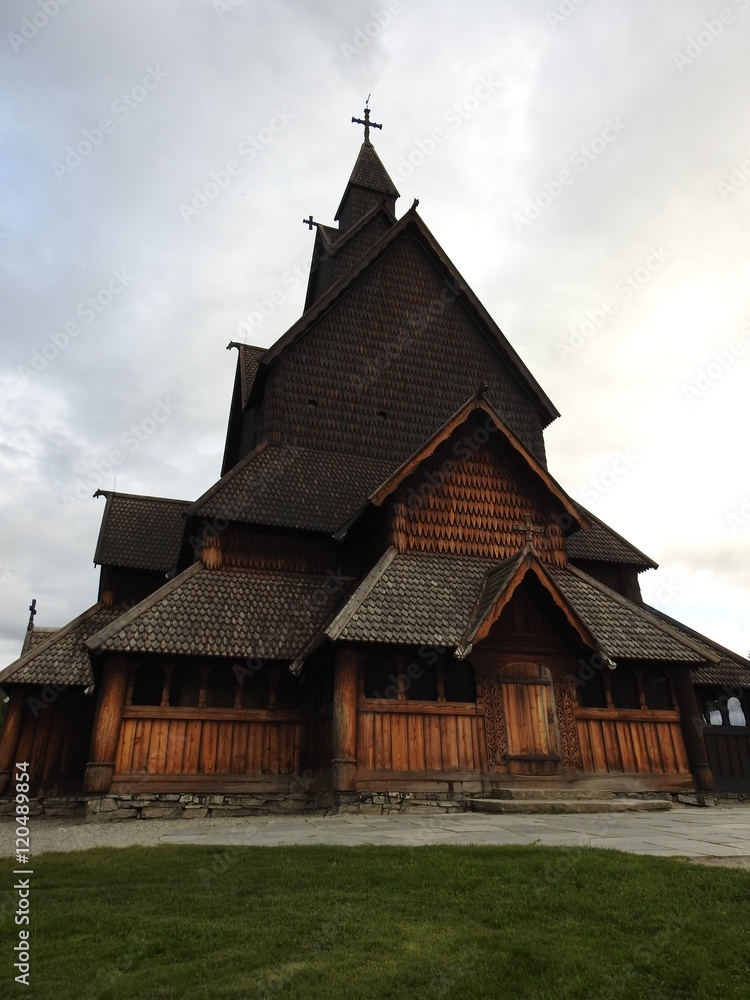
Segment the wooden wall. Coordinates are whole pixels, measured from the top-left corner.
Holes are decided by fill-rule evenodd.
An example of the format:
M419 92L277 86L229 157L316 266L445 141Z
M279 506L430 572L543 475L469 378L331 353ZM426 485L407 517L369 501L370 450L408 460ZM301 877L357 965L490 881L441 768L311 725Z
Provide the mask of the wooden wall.
M730 792L750 792L750 729L733 726L706 726L703 731L709 760L714 776L716 790Z
M618 710L577 708L575 713L579 746L584 770L599 773L689 774L690 770L682 734L679 713L675 711Z
M304 733L304 713L297 712L224 709L194 709L141 707L127 706L123 712L112 791L125 791L137 779L138 787L152 787L164 790L171 787L222 789L221 777L292 775L301 771Z
M81 688L68 688L58 693L52 692L53 697L47 702L41 700L42 691L49 692L49 688L43 689L29 686L18 745L14 757L16 761L29 761L32 787L37 791L46 791L57 788L63 791L77 791L82 781L88 757L95 704L94 698L86 698Z
M477 711L475 705L465 705L411 702L406 704L365 700L360 702L359 714L357 762L359 771L392 771L481 771L483 767Z

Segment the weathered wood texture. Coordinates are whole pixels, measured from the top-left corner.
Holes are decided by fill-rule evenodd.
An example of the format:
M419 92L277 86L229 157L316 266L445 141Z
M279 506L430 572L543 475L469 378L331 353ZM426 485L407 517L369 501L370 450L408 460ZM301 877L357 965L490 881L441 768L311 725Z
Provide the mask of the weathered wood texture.
M731 726L711 726L704 729L704 737L709 759L715 782L716 791L735 792L750 792L750 729Z
M482 767L477 720L477 711L474 705L462 706L421 702L391 703L385 704L372 700L361 699L359 708L358 747L357 753L358 775L367 771L463 771L480 771Z
M17 751L21 734L28 690L26 686L18 686L11 691L4 727L0 736L0 794L4 794L10 783L10 779L15 763L18 762Z
M10 762L0 770L9 772L16 761L28 761L31 784L35 792L56 788L67 791L80 789L89 753L94 707L93 699L86 698L80 688L71 688L55 693L47 700L42 699L42 689L34 686L13 690L10 711L0 746L4 755L0 763Z
M358 657L354 649L345 647L337 649L334 670L334 680L332 722L332 787L334 791L351 791L355 789L357 763L357 722Z
M565 544L554 504L548 492L543 490L507 443L479 444L491 436L498 439L499 433L490 434L479 425L474 433L485 437L475 437L467 431L468 442L452 438L440 446L396 491L393 504L393 539L399 551L433 551L502 558L517 554L525 542L525 532L516 530L529 512L533 527L543 529L543 534L534 534L534 546L542 560L556 566L566 565ZM499 462L498 451L503 448L503 462Z
M578 736L584 770L594 772L648 773L661 774L687 774L690 769L681 729L679 712L649 712L641 710L626 711L622 710L578 709L576 713Z
M128 775L271 775L294 774L301 770L304 715L300 712L237 710L185 709L125 708L115 764L115 780L121 784Z
M715 784L715 776L709 762L709 753L703 733L703 719L688 670L683 668L674 671L673 680L679 706L682 723L682 732L691 770L699 791L711 791Z
M126 663L121 657L112 657L105 665L101 682L101 689L95 715L90 754L84 781L84 790L90 794L105 794L109 789L113 773L121 724L122 712L128 686L128 668Z

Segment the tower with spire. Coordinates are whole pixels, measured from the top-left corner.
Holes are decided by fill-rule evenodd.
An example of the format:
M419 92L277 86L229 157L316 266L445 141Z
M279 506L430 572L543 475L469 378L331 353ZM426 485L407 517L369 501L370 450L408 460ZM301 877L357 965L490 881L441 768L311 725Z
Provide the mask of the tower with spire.
M32 629L20 657L0 674L11 704L0 744L0 784L10 786L12 762L27 759L38 796L67 795L82 808L141 810L154 803L179 814L188 807L211 811L220 796L235 809L366 808L385 790L400 807L440 800L480 809L488 794L599 792L604 808L615 794L750 789L750 774L727 773L715 747L733 736L715 718L748 719L749 662L643 603L638 580L656 563L570 497L548 468L543 432L559 413L413 206L397 218L398 191L372 144L369 100L360 119L365 135L331 226L306 218L315 242L303 313L269 348L235 343L237 362L220 478L195 500L107 492L95 559L101 574L97 603L60 629ZM729 683L737 693L721 703L720 690Z

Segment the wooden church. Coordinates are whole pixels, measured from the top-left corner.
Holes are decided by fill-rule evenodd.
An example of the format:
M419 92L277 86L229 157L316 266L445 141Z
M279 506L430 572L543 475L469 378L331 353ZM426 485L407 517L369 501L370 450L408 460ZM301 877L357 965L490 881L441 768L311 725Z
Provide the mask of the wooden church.
M642 602L638 576L656 563L569 497L548 470L543 432L559 413L426 226L414 204L397 219L398 192L371 143L367 109L364 139L335 217L337 227L305 220L316 232L304 313L270 349L240 344L220 479L195 501L108 492L94 560L101 568L98 602L60 629L29 627L21 657L0 673L9 702L0 745L0 793L12 791L14 761L28 761L39 803L70 801L108 815L204 815L207 809L364 808L375 803L470 808L482 797L560 788L604 796L750 790L750 663Z

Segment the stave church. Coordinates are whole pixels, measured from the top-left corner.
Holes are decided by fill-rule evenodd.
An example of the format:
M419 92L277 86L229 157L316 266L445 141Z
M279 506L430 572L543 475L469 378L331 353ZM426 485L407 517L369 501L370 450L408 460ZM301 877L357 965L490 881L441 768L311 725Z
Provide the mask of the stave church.
M364 109L364 137L332 225L305 220L316 235L303 313L269 349L235 342L236 367L220 478L195 500L101 492L105 507L93 561L100 567L98 601L62 628L38 627L32 613L20 657L0 673L8 708L0 742L0 796L13 794L14 762L28 761L37 810L54 815L81 813L103 819L252 814L289 810L481 810L654 807L750 791L750 662L643 602L638 577L657 568L653 560L570 497L548 468L543 431L560 414L431 233L414 204L397 218L398 191L371 142L370 110Z

